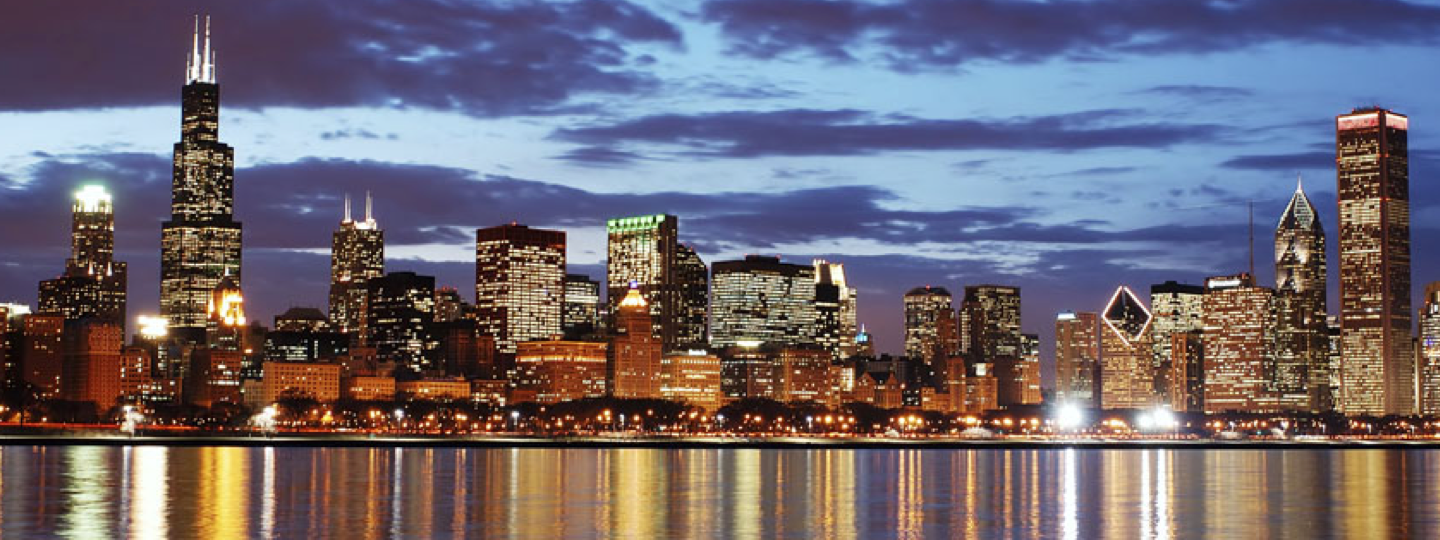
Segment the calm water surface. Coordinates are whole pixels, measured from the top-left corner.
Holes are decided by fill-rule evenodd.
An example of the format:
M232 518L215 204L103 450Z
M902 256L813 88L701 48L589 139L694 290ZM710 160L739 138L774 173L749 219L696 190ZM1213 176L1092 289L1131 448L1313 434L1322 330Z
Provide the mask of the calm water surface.
M565 537L746 537L1259 538L1388 537L1440 538L1440 452L1386 450L978 450L528 449L183 448L54 446L0 448L0 538L62 535L83 538L138 537L339 537L358 538L459 536L546 538Z

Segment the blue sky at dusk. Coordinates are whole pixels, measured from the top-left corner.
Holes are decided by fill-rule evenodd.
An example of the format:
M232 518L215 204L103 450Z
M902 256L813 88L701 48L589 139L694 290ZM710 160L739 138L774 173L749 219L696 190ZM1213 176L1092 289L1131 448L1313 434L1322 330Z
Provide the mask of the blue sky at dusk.
M211 14L222 100L221 140L235 147L237 218L245 224L244 282L251 315L264 320L292 305L325 305L330 235L340 218L342 195L371 191L388 243L387 269L424 271L473 298L473 229L512 221L568 230L571 270L602 277L605 217L666 212L680 216L681 236L710 263L760 252L804 264L817 257L843 262L860 293L860 317L887 353L901 350L901 293L915 285L1013 284L1023 288L1024 330L1042 335L1048 361L1056 311L1098 310L1120 283L1141 291L1168 278L1187 282L1246 269L1246 200L1255 200L1259 280L1273 285L1272 230L1301 173L1331 237L1331 282L1335 283L1333 117L1375 103L1409 115L1415 287L1440 278L1434 239L1440 224L1440 129L1440 2L1385 0L1093 1L903 0L883 2L799 0L500 2L373 1L131 2L90 1L7 4L0 30L0 301L35 302L37 281L60 274L68 249L69 193L82 183L105 183L116 195L118 257L130 263L130 314L157 312L160 223L169 212L171 147L179 138L179 98L195 12Z

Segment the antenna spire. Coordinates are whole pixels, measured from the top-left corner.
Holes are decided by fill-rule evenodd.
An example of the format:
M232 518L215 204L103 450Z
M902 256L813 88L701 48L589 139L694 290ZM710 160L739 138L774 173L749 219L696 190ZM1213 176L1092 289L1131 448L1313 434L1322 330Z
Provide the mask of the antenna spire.
M347 192L344 197L344 215L342 223L346 223L351 222L351 210L350 197Z
M211 49L210 26L210 18L207 14L205 21L204 61L203 67L201 75L206 82L214 82L213 75L213 63Z
M366 192L366 207L365 218L367 222L373 221L372 214L372 202L371 193L368 189Z
M192 48L189 59L187 60L186 71L187 83L192 82L198 78L198 71L201 63L199 53L199 17L197 13L195 17L194 30L192 36Z
M1303 192L1303 178L1302 174L1297 172L1297 187L1296 192Z

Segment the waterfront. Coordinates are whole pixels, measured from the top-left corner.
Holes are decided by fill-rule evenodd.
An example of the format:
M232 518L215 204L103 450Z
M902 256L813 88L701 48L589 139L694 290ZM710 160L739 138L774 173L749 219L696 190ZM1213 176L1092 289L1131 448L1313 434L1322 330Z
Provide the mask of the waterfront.
M360 538L459 535L498 537L918 537L973 536L1071 538L1314 537L1345 536L1437 537L1440 506L1440 454L1423 450L926 449L898 449L388 448L9 446L0 451L0 537L55 534L73 537L265 537L344 536Z

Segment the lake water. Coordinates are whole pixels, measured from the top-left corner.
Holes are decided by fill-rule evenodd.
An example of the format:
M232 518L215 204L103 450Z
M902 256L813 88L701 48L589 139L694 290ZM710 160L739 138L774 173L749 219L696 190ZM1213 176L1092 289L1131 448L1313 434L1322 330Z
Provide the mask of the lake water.
M24 446L0 448L0 538L54 535L84 538L137 537L331 537L358 538L460 536L540 538L577 537L799 537L1208 538L1440 537L1440 452L1389 450L946 450L568 449L214 448Z

